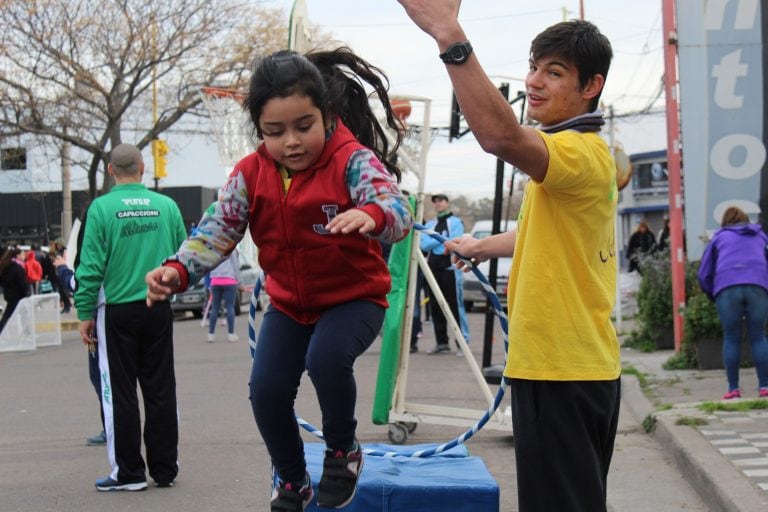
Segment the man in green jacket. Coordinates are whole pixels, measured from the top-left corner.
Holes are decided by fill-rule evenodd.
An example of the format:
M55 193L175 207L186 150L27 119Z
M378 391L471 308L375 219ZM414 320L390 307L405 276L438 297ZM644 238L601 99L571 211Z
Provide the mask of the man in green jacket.
M84 234L75 275L77 283L75 299L82 340L90 349L98 349L106 436L111 474L95 482L99 491L123 490L134 491L147 489L145 463L141 453L141 424L137 393L137 381L141 385L145 412L144 438L149 473L158 487L171 487L178 472L178 428L173 353L173 314L168 301L156 302L150 309L146 304L145 274L175 252L186 237L185 226L177 204L168 197L149 190L142 184L144 165L141 153L134 145L120 144L112 149L108 171L117 183L109 193L94 200L90 206L83 226Z

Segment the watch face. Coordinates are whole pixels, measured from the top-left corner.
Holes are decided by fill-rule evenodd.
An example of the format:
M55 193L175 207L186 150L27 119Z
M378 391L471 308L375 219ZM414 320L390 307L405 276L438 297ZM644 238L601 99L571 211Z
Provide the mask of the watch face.
M441 54L440 57L446 64L461 64L465 62L472 50L470 43L466 42L459 42L451 45L446 49L445 53Z
M450 57L452 61L459 62L463 62L468 56L466 49L462 46L454 46L450 51Z

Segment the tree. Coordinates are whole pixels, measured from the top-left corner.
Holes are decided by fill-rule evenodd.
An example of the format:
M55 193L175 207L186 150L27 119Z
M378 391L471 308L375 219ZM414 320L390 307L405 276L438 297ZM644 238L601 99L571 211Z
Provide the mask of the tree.
M104 172L110 148L122 142L124 132L133 131L138 148L143 148L187 114L203 115L199 87L207 84L243 89L249 77L250 66L256 57L287 46L287 23L284 11L245 0L2 0L3 15L0 19L0 138L28 134L42 142L73 145L86 155L90 197L96 197L97 172ZM157 120L153 119L153 82L157 92Z

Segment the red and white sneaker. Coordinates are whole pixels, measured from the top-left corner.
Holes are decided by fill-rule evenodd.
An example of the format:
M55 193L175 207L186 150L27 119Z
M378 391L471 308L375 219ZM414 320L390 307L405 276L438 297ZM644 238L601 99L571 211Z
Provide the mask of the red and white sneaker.
M273 489L270 504L270 512L303 512L312 500L314 495L308 472L303 483L288 483L280 482L278 486Z
M762 398L768 398L768 388L760 388L759 391L759 397Z
M351 502L356 492L357 482L363 467L363 454L359 443L355 441L356 449L345 453L341 450L326 450L323 466L323 471L318 490L318 506L328 508L343 508Z
M724 400L728 400L737 398L741 398L741 394L739 388L732 390L723 395L722 399Z

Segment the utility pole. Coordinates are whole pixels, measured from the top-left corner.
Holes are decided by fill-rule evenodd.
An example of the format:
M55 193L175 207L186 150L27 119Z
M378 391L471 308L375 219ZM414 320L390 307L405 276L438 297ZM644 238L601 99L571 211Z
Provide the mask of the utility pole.
M667 156L669 179L669 203L672 292L673 319L675 351L680 353L683 334L683 326L682 309L685 304L685 260L683 240L682 187L680 140L680 125L677 88L677 38L674 0L662 0L665 75L664 82L666 100Z
M157 109L157 75L156 71L157 65L156 58L157 60L157 22L154 16L151 23L152 45L152 56L155 61L153 64L152 73L152 117L153 129L156 127L158 118ZM154 190L157 191L159 187L158 162L157 137L154 137L151 143L151 146L153 158L153 166Z
M61 169L62 191L61 237L65 244L69 238L73 221L72 216L71 172L70 157L70 142L64 141L61 148Z
M584 0L580 0L579 3L579 19L583 20L585 19L584 4ZM563 14L563 21L567 21L568 19L568 11L567 7L563 6L561 9Z

